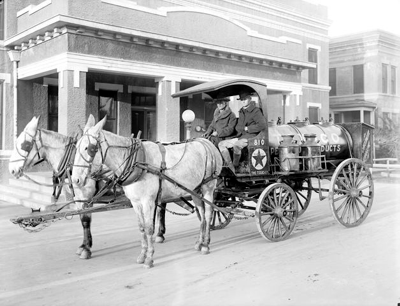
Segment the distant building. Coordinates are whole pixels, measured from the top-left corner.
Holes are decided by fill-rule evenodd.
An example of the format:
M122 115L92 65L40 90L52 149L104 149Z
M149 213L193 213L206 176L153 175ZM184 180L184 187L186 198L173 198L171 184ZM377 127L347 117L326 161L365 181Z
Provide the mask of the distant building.
M384 31L377 30L357 34L344 36L331 39L329 47L329 84L331 88L330 93L330 111L336 123L345 122L363 122L381 127L387 123L386 117L400 124L400 83L399 79L400 59L400 37Z
M97 120L108 114L106 129L127 137L142 130L142 138L164 141L180 141L185 137L181 115L185 109L192 109L196 116L193 128L206 127L211 121L215 105L204 103L202 95L180 100L170 97L174 92L207 81L229 78L250 78L265 82L268 87L268 118L276 121L280 116L284 122L308 117L312 123L329 116L328 55L329 42L327 8L304 1L246 0L238 1L218 0L152 0L88 0L15 0L1 1L0 36L0 152L13 149L13 139L34 115L41 115L40 127L71 135L84 125L89 115L93 114Z

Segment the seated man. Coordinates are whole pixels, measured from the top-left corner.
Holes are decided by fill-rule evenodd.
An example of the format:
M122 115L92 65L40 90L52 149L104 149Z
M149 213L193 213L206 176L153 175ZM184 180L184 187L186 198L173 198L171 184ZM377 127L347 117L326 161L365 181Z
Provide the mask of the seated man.
M237 121L235 114L231 110L228 104L230 98L217 98L212 101L216 103L217 107L214 112L213 119L207 130L204 134L204 137L209 137L211 142L216 146L218 146L218 143L228 137L233 135L235 132L235 128Z
M235 129L236 129L237 134L234 138L221 141L218 146L225 161L227 166L235 173L235 167L238 167L242 149L248 145L248 139L257 136L260 131L268 129L265 117L263 115L261 110L256 106L254 101L251 101L252 97L250 92L241 92L239 96L242 103L242 107L239 111L239 118ZM228 148L233 148L234 153L233 156L233 164L229 153Z

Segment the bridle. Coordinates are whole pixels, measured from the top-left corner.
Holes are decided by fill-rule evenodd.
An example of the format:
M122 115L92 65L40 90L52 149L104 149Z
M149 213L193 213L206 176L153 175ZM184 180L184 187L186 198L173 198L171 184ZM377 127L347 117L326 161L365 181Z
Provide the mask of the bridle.
M77 150L82 158L86 163L86 165L78 165L74 164L73 167L87 168L87 172L82 185L85 185L87 179L110 179L121 185L128 179L132 181L138 180L144 170L139 169L140 174L135 173L132 179L131 174L135 171L136 163L144 161L144 151L140 139L135 138L131 138L131 146L118 146L109 144L105 135L101 132L102 137L98 137L85 133L80 140L81 142L84 136L88 137L88 145L85 149L89 157L88 158L82 154L81 150ZM104 178L105 173L111 172L108 170L103 172L102 166L105 162L109 148L118 148L127 149L128 153L126 158L118 168L119 170L125 163L125 165L118 177L113 170L112 177ZM91 172L96 154L100 151L101 157L101 162L98 170ZM107 146L103 152L102 145L104 142ZM94 138L95 143L90 142L90 138Z
M24 169L28 160L28 157L34 146L36 150L36 152L35 156L31 159L34 159L37 155L38 159L38 161L33 165L36 165L40 163L45 160L40 156L40 150L43 146L43 144L41 134L41 130L37 129L34 135L29 134L26 130L25 128L23 132L25 136L24 140L21 144L21 148L19 149L17 143L15 148L18 155L22 158L14 160L10 160L10 163L22 161L21 160L25 161L24 162L22 168L23 169ZM28 135L31 139L29 141L27 138ZM38 142L40 142L40 147L38 146ZM36 139L37 134L38 135L38 139Z

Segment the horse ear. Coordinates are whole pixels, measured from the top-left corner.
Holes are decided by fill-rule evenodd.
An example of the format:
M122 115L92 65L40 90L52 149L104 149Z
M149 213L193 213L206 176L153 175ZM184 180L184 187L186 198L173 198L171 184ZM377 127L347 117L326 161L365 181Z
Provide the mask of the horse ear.
M107 116L105 116L102 120L97 123L93 128L93 133L94 133L98 136L103 128L106 122L107 118Z
M86 133L88 129L94 126L95 124L95 119L93 115L91 114L90 114L87 122L84 128L83 133Z
M39 117L33 117L30 122L26 125L25 129L26 131L30 131L30 133L35 134L34 132L36 131L38 124Z

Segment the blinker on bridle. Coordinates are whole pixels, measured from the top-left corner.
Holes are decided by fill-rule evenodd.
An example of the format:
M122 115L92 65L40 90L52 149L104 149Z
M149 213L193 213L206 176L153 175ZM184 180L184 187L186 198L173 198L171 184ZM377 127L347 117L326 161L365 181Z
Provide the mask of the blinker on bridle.
M21 143L21 150L22 150L28 153L28 155L31 150L32 150L33 146L33 141L23 140L25 141Z
M90 142L87 148L87 152L90 157L94 158L96 154L98 151L98 146L96 142L96 145L91 143Z

